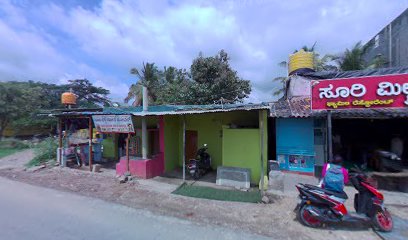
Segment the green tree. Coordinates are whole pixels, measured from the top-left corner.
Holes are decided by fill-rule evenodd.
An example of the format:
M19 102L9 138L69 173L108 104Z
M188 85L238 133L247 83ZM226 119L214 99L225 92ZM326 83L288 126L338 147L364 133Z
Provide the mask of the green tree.
M336 56L335 59L338 64L340 69L343 71L357 70L361 70L366 68L366 65L363 59L363 47L361 43L362 42L357 42L351 49L347 49L341 54Z
M374 58L366 68L369 69L373 69L384 68L388 63L384 56L383 56L380 54L374 57Z
M247 98L251 91L251 85L249 80L245 80L239 77L236 71L232 69L229 63L230 58L224 50L221 50L218 54L212 57L204 57L201 52L198 57L194 59L190 69L193 83L190 88L188 99L186 99L187 104L212 104L222 99L227 103L242 102L243 98Z
M142 104L142 90L143 86L147 87L149 94L149 102L155 104L213 104L221 99L226 103L240 102L250 94L251 90L250 82L239 77L236 71L230 67L228 54L222 50L213 57L205 57L200 53L198 57L194 59L189 72L185 69L178 69L172 66L163 68L165 70L160 70L152 63L143 64L143 68L139 70L135 68L131 68L131 74L135 74L138 78L138 81L130 86L128 95L125 99L125 103L134 100L132 105L137 106Z
M157 98L158 91L160 90L161 81L160 80L162 74L155 65L155 63L143 63L143 67L140 71L136 68L131 68L130 73L137 76L138 80L136 83L131 85L129 89L128 96L124 100L126 104L133 99L132 106L140 106L142 103L143 87L146 87L148 91L148 98L149 103L153 104L156 102Z
M77 79L73 80L69 80L67 85L60 86L60 90L64 92L72 89L77 96L77 107L85 107L92 108L90 107L110 106L111 102L108 97L110 91L101 87L97 87L92 84L88 79ZM59 93L60 91L56 91Z
M36 86L31 88L28 84L26 84L19 82L0 82L0 140L3 136L5 128L12 122L28 115L35 109L42 104L40 96L41 92L41 88Z
M171 67L164 67L164 71L161 74L162 78L162 86L158 91L156 104L186 104L187 102L186 100L191 98L190 94L190 90L192 83L190 75L186 69L178 69L174 67L170 66Z
M71 87L78 98L76 107L94 107L111 104L108 98L109 91L102 88L93 86L87 79L80 79L76 80L70 80L69 84L59 85L31 81L25 82L0 82L0 137L2 136L6 127L11 125L16 131L27 127L49 129L54 129L56 126L56 120L45 116L40 116L39 113L46 110L62 108L61 99L61 93L68 91Z

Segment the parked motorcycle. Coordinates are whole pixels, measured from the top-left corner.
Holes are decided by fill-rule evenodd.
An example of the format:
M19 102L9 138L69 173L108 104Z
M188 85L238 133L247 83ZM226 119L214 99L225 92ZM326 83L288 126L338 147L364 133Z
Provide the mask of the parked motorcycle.
M189 163L187 167L190 174L195 180L199 179L200 177L204 175L208 172L212 170L211 165L211 157L207 152L207 148L208 150L207 144L204 144L202 148L200 148L197 152L196 159L190 159Z
M348 198L346 194L330 191L313 185L300 183L296 185L299 192L300 201L295 209L299 221L303 224L310 227L321 227L324 223L347 222L351 222L370 223L375 228L381 231L388 232L392 230L393 226L393 221L390 214L383 204L384 200L383 194L367 182L367 177L357 166L349 174L351 182L358 192L355 194L354 203L354 207L357 213L349 213L343 203Z

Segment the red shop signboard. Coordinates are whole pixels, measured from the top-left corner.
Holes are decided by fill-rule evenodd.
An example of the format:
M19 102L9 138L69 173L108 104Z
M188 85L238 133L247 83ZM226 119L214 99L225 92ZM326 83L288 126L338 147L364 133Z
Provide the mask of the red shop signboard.
M403 108L408 107L408 74L400 74L396 75L374 76L325 80L311 80L312 102L312 110L350 109L365 108Z

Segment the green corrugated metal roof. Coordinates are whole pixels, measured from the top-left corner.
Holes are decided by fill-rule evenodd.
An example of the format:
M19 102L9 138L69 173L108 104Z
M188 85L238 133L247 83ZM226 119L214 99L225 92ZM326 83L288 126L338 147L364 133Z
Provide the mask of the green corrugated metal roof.
M50 114L56 116L91 115L112 115L131 114L137 116L156 115L174 115L189 114L200 113L219 112L223 112L243 110L269 109L269 103L261 103L259 104L230 104L198 105L152 105L148 107L148 111L143 112L143 106L132 107L134 106L124 107L107 107L102 109L104 110L97 112L81 111L77 111L63 112L56 114Z

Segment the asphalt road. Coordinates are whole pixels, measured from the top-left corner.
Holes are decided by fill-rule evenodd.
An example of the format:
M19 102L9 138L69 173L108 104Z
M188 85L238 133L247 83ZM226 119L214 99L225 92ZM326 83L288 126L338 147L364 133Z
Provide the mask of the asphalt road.
M139 239L220 239L271 239L260 236L250 234L235 230L212 226L201 225L177 218L156 215L144 210L133 209L128 207L91 198L30 185L6 179L0 177L0 239L9 240L52 240L57 239L61 240L82 239L112 240Z

